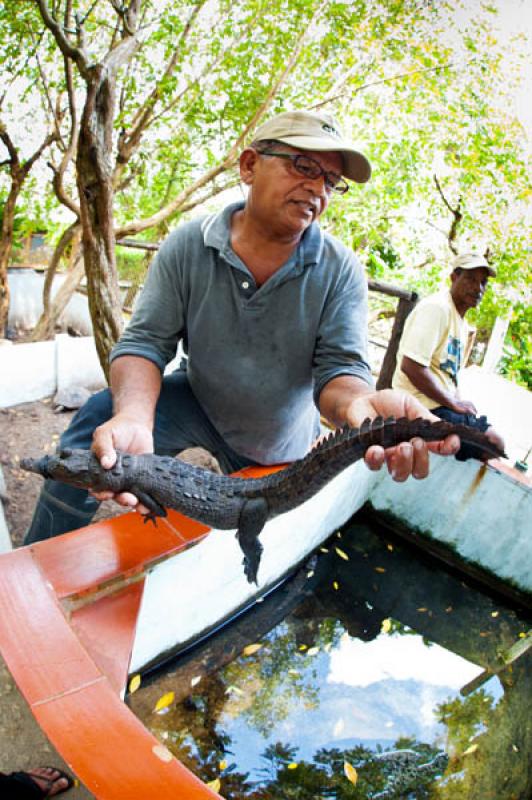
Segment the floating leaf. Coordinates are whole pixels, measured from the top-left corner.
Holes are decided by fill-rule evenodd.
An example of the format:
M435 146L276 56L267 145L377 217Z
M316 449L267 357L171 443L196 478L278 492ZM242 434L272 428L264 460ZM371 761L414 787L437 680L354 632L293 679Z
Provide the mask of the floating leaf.
M335 547L335 550L338 555L339 556L343 559L345 560L349 560L349 557L344 551L337 547Z
M152 751L157 758L166 763L171 762L173 758L172 754L164 745L158 744L153 747Z
M390 543L387 544L387 549L391 552L393 552L394 548L392 544Z
M227 761L225 760L223 760L219 762L219 768L221 772L227 768Z
M315 646L308 649L307 655L308 655L312 656L317 654L318 653L320 648L317 646Z
M328 549L324 547L321 547L319 548L320 552L324 553L328 553Z
M192 678L190 683L192 688L193 687L196 686L201 680L201 676L196 676Z
M339 737L344 730L345 726L345 722L343 718L339 718L341 719L338 719L334 726L333 732L333 736L336 738Z
M217 778L205 784L207 787L218 793L220 790L221 786L221 782L219 778Z
M307 574L307 578L309 578L313 577L314 573L314 570L310 570Z
M495 618L499 616L499 611L493 611L492 613L491 611L491 615L494 619Z
M154 712L160 712L167 709L171 706L175 699L175 693L172 691L166 693L158 699L154 708Z
M451 606L449 606L445 609L446 613L449 613L453 611L453 607Z
M391 630L392 624L390 619L388 618L387 618L383 620L381 627L381 632L383 633L387 633Z
M296 677L300 677L300 672L297 670L293 669L289 669L288 671L288 675L289 674Z
M475 752L478 748L478 744L473 744L465 750L463 754L465 757L465 755L469 755Z
M333 585L332 583L334 589L337 590L339 589L339 585L337 581L333 581Z
M289 770L293 770L298 768L298 763L294 762L292 762L288 764L287 767Z
M138 673L131 678L131 679L129 683L129 693L133 693L138 690L141 684L141 677Z
M243 650L242 653L244 656L248 656L252 655L262 648L262 644L258 643L248 644Z
M255 601L256 603L260 603L264 602L264 597L257 597Z
M358 779L358 775L357 771L351 764L344 760L344 773L347 779L354 785L356 785Z
M232 685L229 685L225 691L226 694L229 694L234 693L238 695L243 695L244 693L241 689L236 686Z
M379 573L385 573L386 571L386 569L382 567L378 566L376 568L375 566L375 571Z
M303 644L299 646L299 650L302 651L304 651L308 649L308 646L304 644Z
M512 744L512 748L515 753L519 752L519 748L514 744Z
M417 611L421 613L427 612L428 609L425 607L420 607L416 609L418 610Z

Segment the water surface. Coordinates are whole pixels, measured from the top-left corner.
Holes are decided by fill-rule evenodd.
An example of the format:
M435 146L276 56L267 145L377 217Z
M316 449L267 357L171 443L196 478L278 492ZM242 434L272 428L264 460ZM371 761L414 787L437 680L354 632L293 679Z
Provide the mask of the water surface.
M161 742L202 779L210 782L226 798L262 800L338 798L430 798L445 800L530 800L532 792L531 658L526 653L506 667L504 662L531 626L526 613L506 606L364 521L354 521L331 538L315 559L275 593L215 637L144 681L140 689L128 698L129 705Z

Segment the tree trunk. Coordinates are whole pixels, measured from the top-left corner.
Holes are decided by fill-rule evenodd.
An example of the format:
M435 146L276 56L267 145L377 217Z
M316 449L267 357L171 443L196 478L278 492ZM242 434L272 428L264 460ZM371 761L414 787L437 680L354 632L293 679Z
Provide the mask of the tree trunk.
M79 223L75 222L64 231L57 244L47 269L43 291L43 311L29 338L30 342L40 341L50 338L53 334L58 319L83 277L83 266L78 270L79 274L72 280L69 275L52 303L51 292L53 281L56 274L58 265L63 257L68 246L72 244L72 249L69 267L69 271L77 268L79 257L79 246L81 235L81 229Z
M13 240L14 221L17 198L23 182L13 179L8 197L3 210L1 237L0 240L0 339L5 337L8 319L10 294L9 290L8 275L8 268L11 256Z
M91 68L90 81L87 81L87 96L82 118L77 159L77 176L83 234L82 239L89 305L93 326L96 348L104 373L108 376L108 358L111 349L120 336L123 327L115 257L115 238L113 226L113 181L110 160L115 104L114 76L108 70L105 64L98 64Z
M47 309L41 316L31 336L31 341L41 341L51 338L54 332L59 319L72 296L78 287L85 273L83 261L78 247L75 257L65 280L59 289L52 301L49 301Z

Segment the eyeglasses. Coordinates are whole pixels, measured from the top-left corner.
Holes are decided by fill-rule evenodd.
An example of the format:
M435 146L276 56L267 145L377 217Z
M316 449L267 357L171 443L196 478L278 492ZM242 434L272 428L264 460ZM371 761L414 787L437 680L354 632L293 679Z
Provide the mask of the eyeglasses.
M339 194L345 194L349 189L349 185L341 176L334 172L324 170L321 166L318 161L308 156L297 154L266 151L259 155L277 157L287 159L291 161L295 170L302 175L313 180L323 176L325 184L327 190L335 192Z

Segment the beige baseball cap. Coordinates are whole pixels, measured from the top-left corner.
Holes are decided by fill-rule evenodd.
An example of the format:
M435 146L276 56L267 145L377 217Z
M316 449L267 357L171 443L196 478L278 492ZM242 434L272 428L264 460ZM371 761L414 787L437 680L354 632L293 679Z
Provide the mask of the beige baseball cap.
M453 271L458 268L466 270L469 270L481 267L487 269L490 276L495 278L496 274L496 270L489 264L484 256L477 254L468 253L457 256L453 261L452 266Z
M307 111L292 111L279 114L260 126L254 134L254 141L273 139L303 150L340 152L343 156L343 176L360 183L365 183L371 176L371 165L365 156L344 139L337 122L331 115Z

